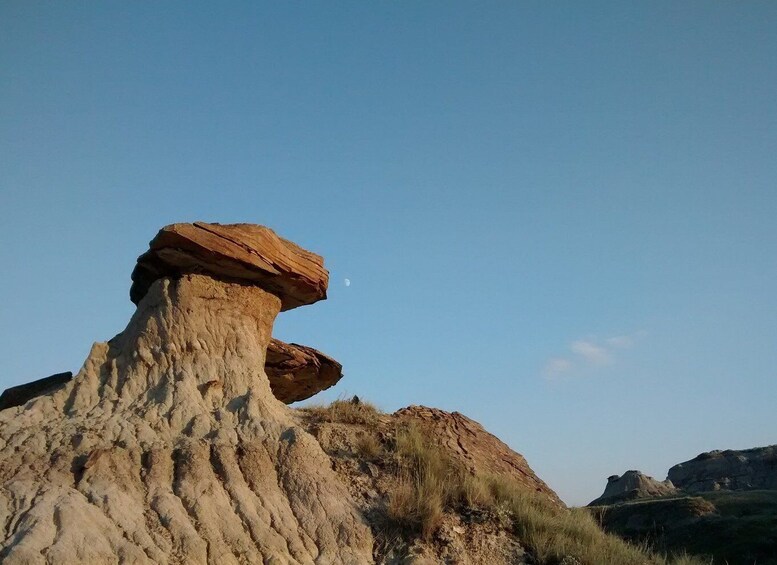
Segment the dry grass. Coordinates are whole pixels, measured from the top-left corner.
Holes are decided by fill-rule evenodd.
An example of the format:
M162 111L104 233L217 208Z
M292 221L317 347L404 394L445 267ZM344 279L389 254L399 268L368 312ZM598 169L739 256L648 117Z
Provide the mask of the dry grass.
M637 547L604 532L589 513L583 509L567 510L505 478L476 476L459 467L438 447L417 428L407 427L398 430L395 449L396 487L389 495L387 509L390 526L414 532L428 541L439 528L447 511L460 510L464 507L476 508L489 513L512 528L516 535L542 565L554 565L569 557L574 557L583 565L619 564L624 565L697 565L701 562L685 556L670 560L651 554L645 547Z
M427 540L439 527L442 521L445 509L456 495L450 485L457 480L452 477L457 472L448 459L442 456L414 426L398 430L395 450L397 461L397 484L389 496L387 510L388 517L396 526L420 533Z
M383 447L378 439L373 434L368 432L358 438L356 445L357 454L363 459L370 461L378 459L383 455Z
M549 500L504 477L474 475L455 462L420 429L413 426L400 426L396 431L395 442L383 446L373 431L380 423L380 412L368 402L340 399L327 406L311 406L304 409L314 421L358 425L367 428L358 438L355 450L365 460L374 461L389 472L393 485L388 494L384 517L375 524L377 539L387 546L400 545L415 535L430 541L445 519L446 514L472 508L511 529L520 541L534 556L538 565L557 565L563 562L584 565L703 565L702 561L684 555L669 559L651 553L648 548L632 545L613 535L606 534L587 510L561 508Z
M381 412L373 405L367 402L351 399L347 400L343 399L339 399L326 406L314 405L303 408L312 418L323 422L366 425L375 425Z

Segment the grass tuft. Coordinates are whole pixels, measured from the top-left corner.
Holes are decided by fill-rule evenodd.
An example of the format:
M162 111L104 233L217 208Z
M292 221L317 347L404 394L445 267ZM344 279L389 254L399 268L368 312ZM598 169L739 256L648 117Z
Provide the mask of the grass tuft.
M315 405L306 407L302 409L309 414L314 419L322 422L367 425L372 425L376 424L381 412L372 404L360 400L356 397L346 400L342 399L336 400L327 406Z
M394 525L420 534L425 539L429 539L441 524L445 509L455 495L456 470L448 459L428 441L418 429L412 426L398 430L395 449L397 472L397 484L388 496L387 514L389 519Z
M383 454L383 447L378 439L373 434L368 432L358 438L356 445L357 454L362 458L368 461L372 461L380 458Z

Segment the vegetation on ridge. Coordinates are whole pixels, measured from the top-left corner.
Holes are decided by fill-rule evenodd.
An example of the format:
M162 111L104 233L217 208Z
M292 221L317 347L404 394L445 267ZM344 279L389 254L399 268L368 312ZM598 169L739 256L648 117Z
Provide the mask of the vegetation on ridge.
M445 455L444 451L415 426L407 426L397 432L395 455L397 462L397 488L390 494L387 509L388 516L395 524L412 530L427 538L432 536L441 523L444 512L474 509L487 513L510 528L523 545L528 548L540 564L556 564L569 557L575 558L584 565L599 565L604 563L641 565L645 563L687 565L695 563L693 559L684 556L668 560L649 553L645 548L632 545L613 535L604 533L591 515L584 509L563 509L505 477L475 475L463 469Z
M626 501L612 505L592 507L588 509L607 530L636 543L646 540L662 551L670 551L681 548L698 555L708 555L714 557L714 564L745 565L777 565L777 490L721 491Z
M350 400L339 399L334 401L328 405L311 405L302 409L306 412L315 420L324 422L335 423L370 425L375 423L378 418L380 413L376 407L370 403L359 400L357 396Z
M565 509L506 477L472 473L454 460L419 427L403 423L397 424L391 441L378 441L372 430L381 416L373 405L360 401L339 400L326 407L318 406L304 409L317 421L344 424L354 424L368 428L356 443L356 455L368 460L381 459L382 466L391 476L391 486L379 516L371 521L379 544L390 546L398 540L419 538L432 543L447 514L476 515L478 520L492 520L513 533L540 565L551 565L571 563L586 565L616 564L621 565L700 565L701 561L683 555L669 558L654 554L645 546L636 546L603 531L592 515L584 509Z

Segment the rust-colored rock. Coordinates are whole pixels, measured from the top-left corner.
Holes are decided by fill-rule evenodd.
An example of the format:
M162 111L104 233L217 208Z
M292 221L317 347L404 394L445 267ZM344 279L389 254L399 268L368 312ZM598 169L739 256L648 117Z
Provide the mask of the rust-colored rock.
M480 473L507 476L524 485L529 489L542 494L559 505L565 506L554 491L543 482L532 470L523 456L511 449L496 437L489 433L477 422L457 412L450 413L442 410L421 406L409 406L394 413L395 417L414 423L425 430L443 446L449 454L471 470Z
M204 274L223 280L253 284L280 297L282 311L313 303L326 298L329 274L323 265L323 258L281 237L267 227L250 224L232 224L226 225L196 222L172 224L161 229L150 243L148 251L139 257L132 274L131 300L136 304L146 295L152 283L159 278L195 273Z
M315 349L297 344L288 344L273 338L268 345L265 366L265 370L270 382L270 386L275 397L287 404L309 398L317 393L334 385L342 378L342 365L330 357Z

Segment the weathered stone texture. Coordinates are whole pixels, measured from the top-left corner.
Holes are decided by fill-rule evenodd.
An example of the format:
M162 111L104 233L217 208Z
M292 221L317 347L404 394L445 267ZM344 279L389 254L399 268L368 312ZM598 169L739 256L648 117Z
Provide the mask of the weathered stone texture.
M137 304L147 292L151 284L159 278L190 273L199 273L222 279L256 285L278 296L281 300L282 311L325 299L328 282L328 273L324 267L322 258L277 235L274 231L266 227L252 224L233 224L225 225L196 222L192 224L181 223L169 225L161 229L149 245L149 250L139 257L132 275L131 300Z
M676 486L688 492L697 492L723 490L777 489L777 445L741 450L713 451L701 454L693 459L674 466L669 470L668 477Z
M604 492L600 497L591 502L589 506L605 504L611 504L622 501L640 498L651 498L675 494L679 491L669 480L661 482L636 470L629 470L620 476L616 475L610 476Z

